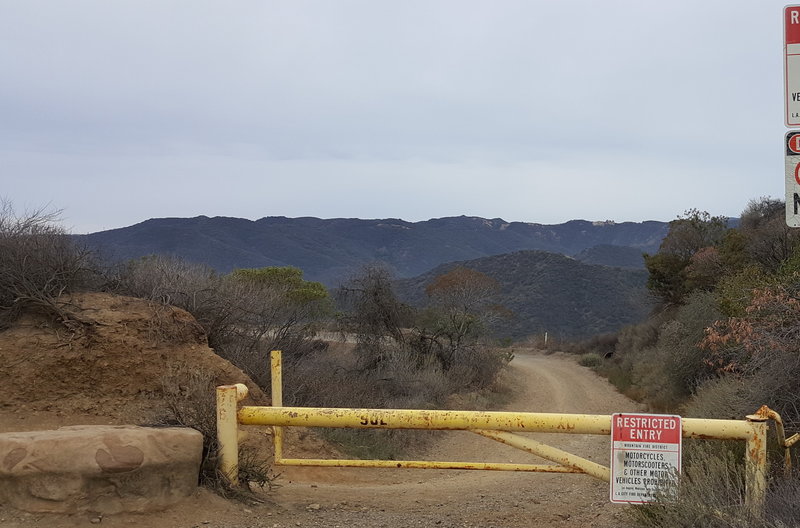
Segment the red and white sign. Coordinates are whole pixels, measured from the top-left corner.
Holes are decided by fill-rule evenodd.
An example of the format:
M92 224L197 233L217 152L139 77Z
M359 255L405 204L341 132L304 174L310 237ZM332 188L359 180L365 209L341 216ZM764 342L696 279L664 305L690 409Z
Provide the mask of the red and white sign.
M784 72L785 94L785 123L787 127L793 127L800 126L800 5L789 5L784 8Z
M659 491L668 491L675 482L675 478L681 469L682 425L680 416L672 415L618 413L612 416L611 438L612 442L610 500L616 503L643 503L653 501Z

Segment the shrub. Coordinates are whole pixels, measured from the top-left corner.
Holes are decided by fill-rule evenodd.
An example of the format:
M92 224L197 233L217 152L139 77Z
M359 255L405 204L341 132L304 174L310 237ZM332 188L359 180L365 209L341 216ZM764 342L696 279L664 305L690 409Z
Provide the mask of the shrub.
M582 355L578 361L580 365L591 368L596 367L602 364L602 358L599 354L593 353L588 353Z
M216 422L216 385L214 376L191 365L186 364L170 363L167 367L161 379L161 392L160 397L164 406L160 414L154 417L154 423L165 425L178 425L195 429L203 435L203 457L199 479L201 484L212 489L225 496L249 500L242 492L249 489L246 485L236 489L231 488L225 478L218 469L219 464ZM239 475L241 483L253 483L262 487L271 485L275 477L272 472L270 460L249 446L244 445L239 448Z
M766 274L759 268L755 266L748 266L733 274L725 276L721 279L715 292L718 300L718 304L722 314L728 317L740 317L745 315L747 306L751 303L754 290L766 287L775 282L774 278Z
M62 294L82 288L98 276L96 266L89 251L77 245L56 222L59 213L49 213L41 209L18 216L9 202L0 200L0 329L7 326L25 311L38 311L68 325L79 322L62 310L64 300L59 300Z
M717 528L786 528L800 525L800 511L797 507L797 498L800 494L800 476L797 472L789 478L773 477L768 484L763 511L745 504L745 479L746 471L741 443L737 442L739 450L728 450L729 444L690 443L684 447L683 473L679 479L677 491L674 495L664 494L652 503L627 509L628 516L635 525L645 527L682 528L704 527Z
M788 427L800 426L800 411L797 396L800 392L800 303L800 280L795 279L786 283L755 291L745 317L733 318L719 322L709 329L702 344L708 355L707 360L721 375L735 375L745 380L744 388L746 401L757 405L765 404L780 413Z
M741 419L748 414L755 412L760 406L750 400L745 380L737 377L720 377L707 380L700 385L692 398L684 407L683 415L689 417L720 419Z
M641 352L633 369L634 382L642 391L648 403L661 410L672 410L689 398L700 382L714 375L713 369L709 367L705 359L706 353L698 346L705 336L705 329L720 317L714 295L708 292L697 291L688 297L685 304L677 309L674 319L666 323L661 327L656 345Z
M583 355L593 353L605 357L609 357L613 355L619 339L618 335L614 333L596 335L584 340L570 342L562 344L561 349L565 352L573 354L579 354Z
M313 340L316 332L315 321L326 312L327 294L319 284L304 282L292 268L267 268L260 270L240 270L228 276L218 274L206 266L190 263L171 257L152 256L131 261L118 270L115 283L118 292L180 307L191 313L206 332L210 346L221 356L227 359L247 373L260 387L269 388L269 352L274 349L282 349L287 366L293 364L297 359L317 349L324 349L326 344Z
M685 461L676 494L665 494L653 503L631 508L627 511L634 525L646 527L681 528L692 528L700 526L707 528L765 528L775 526L761 517L758 511L749 507L744 504L745 483L743 463L730 453L721 453L716 449L697 447L694 451L696 462Z

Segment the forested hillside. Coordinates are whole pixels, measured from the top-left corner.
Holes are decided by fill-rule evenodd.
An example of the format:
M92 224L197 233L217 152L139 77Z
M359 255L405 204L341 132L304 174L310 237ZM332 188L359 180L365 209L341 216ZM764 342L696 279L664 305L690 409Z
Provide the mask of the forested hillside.
M643 270L633 270L586 264L566 256L540 251L523 251L442 265L418 277L396 281L399 298L415 306L425 306L430 300L425 290L438 277L457 267L462 267L480 272L496 281L499 287L491 294L490 301L503 308L503 316L495 319L492 324L493 333L500 336L517 338L547 332L554 338L576 337L614 331L645 319L651 307L649 295L646 288L647 273Z

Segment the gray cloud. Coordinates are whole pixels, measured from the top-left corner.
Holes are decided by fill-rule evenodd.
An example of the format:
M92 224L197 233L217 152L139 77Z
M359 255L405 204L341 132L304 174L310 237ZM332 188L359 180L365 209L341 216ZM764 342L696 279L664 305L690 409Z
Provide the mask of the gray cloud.
M177 2L88 0L67 2L0 2L0 194L23 205L53 204L65 209L65 221L78 232L121 226L155 216L229 215L256 218L269 215L429 218L459 213L524 221L559 222L573 218L630 220L671 219L690 206L735 216L752 197L783 194L781 23L782 2L647 2L449 1L435 2L299 1Z

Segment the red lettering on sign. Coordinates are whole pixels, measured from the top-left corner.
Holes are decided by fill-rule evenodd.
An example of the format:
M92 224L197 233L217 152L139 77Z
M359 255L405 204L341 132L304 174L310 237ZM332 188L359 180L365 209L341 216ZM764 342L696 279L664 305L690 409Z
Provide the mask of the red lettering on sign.
M785 44L800 44L800 7L785 7Z
M682 432L679 419L673 416L653 415L615 415L612 441L644 442L655 443L676 444L680 443Z

